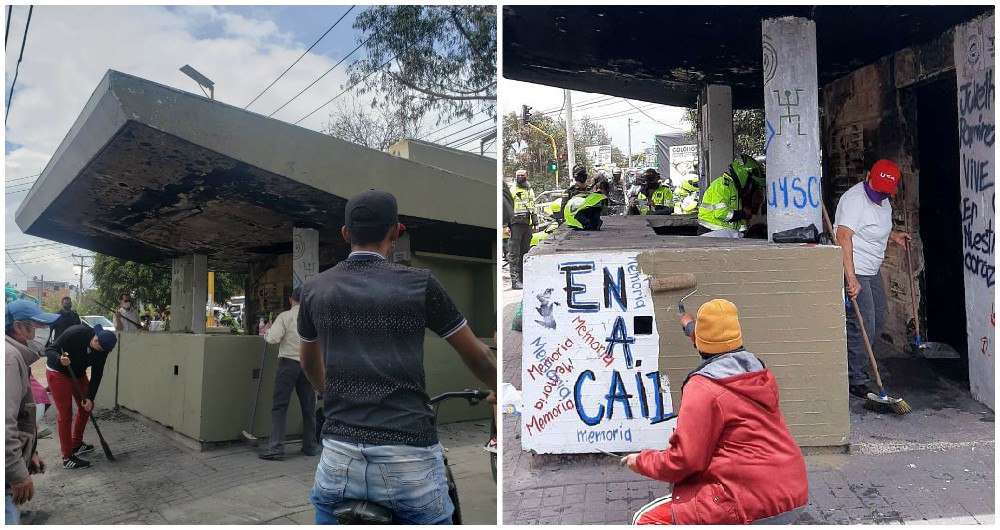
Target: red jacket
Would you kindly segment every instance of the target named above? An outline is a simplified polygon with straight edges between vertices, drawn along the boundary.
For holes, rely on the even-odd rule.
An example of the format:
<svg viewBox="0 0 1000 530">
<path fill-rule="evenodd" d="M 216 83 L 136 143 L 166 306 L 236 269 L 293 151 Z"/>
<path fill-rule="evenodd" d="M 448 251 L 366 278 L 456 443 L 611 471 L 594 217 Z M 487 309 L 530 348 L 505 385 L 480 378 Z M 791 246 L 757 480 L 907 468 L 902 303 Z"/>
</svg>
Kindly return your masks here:
<svg viewBox="0 0 1000 530">
<path fill-rule="evenodd" d="M 676 428 L 667 450 L 644 450 L 637 459 L 638 472 L 653 479 L 673 483 L 672 520 L 673 524 L 743 524 L 780 514 L 805 505 L 808 501 L 808 486 L 804 457 L 789 431 L 778 406 L 778 388 L 774 376 L 747 351 L 723 355 L 729 359 L 713 359 L 691 374 L 684 387 Z"/>
</svg>

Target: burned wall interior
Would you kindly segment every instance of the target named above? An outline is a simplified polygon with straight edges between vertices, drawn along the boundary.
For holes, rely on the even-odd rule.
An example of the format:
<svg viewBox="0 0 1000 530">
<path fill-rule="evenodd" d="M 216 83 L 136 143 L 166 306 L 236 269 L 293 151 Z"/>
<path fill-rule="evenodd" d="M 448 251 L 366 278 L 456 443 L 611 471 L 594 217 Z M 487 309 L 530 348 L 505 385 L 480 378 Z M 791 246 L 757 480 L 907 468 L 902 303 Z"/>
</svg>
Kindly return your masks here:
<svg viewBox="0 0 1000 530">
<path fill-rule="evenodd" d="M 964 314 L 961 249 L 947 247 L 958 239 L 959 203 L 955 198 L 959 185 L 958 137 L 953 49 L 954 30 L 948 30 L 931 42 L 905 48 L 858 69 L 821 88 L 824 190 L 827 208 L 832 215 L 841 196 L 848 188 L 864 179 L 874 162 L 885 157 L 896 162 L 904 175 L 896 197 L 892 199 L 894 229 L 908 231 L 912 238 L 911 259 L 916 285 L 913 294 L 917 302 L 922 338 L 948 342 L 965 355 L 964 320 L 957 324 L 955 313 Z M 909 355 L 909 344 L 916 336 L 906 251 L 901 247 L 889 244 L 881 271 L 887 299 L 888 315 L 880 337 L 888 347 L 881 354 Z M 957 326 L 960 334 L 948 333 Z M 928 292 L 937 297 L 928 300 Z"/>
</svg>

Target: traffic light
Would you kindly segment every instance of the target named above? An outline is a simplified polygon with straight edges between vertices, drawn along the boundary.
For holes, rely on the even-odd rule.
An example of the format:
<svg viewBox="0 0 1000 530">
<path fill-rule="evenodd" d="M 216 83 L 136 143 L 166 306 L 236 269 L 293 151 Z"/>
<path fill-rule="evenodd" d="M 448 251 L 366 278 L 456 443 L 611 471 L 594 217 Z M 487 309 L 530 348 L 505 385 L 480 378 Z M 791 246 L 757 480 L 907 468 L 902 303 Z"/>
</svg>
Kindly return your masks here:
<svg viewBox="0 0 1000 530">
<path fill-rule="evenodd" d="M 549 162 L 548 167 L 550 172 L 555 174 L 557 170 L 557 166 L 555 161 L 550 159 Z"/>
<path fill-rule="evenodd" d="M 565 152 L 563 152 L 559 154 L 559 158 L 558 156 L 560 162 L 565 162 L 567 158 L 567 156 Z"/>
<path fill-rule="evenodd" d="M 522 115 L 521 117 L 522 125 L 526 125 L 529 121 L 530 117 L 530 111 L 532 107 L 526 105 L 522 105 Z"/>
</svg>

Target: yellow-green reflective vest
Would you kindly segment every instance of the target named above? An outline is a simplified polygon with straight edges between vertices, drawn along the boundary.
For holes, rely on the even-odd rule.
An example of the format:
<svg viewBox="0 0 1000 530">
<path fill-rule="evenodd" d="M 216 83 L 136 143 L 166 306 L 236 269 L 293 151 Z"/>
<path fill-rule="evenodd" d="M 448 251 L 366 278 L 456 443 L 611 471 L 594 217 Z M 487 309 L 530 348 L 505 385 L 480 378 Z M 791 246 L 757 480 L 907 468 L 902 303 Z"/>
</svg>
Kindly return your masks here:
<svg viewBox="0 0 1000 530">
<path fill-rule="evenodd" d="M 642 192 L 638 193 L 636 204 L 640 214 L 645 215 L 651 211 L 655 211 L 657 206 L 673 206 L 673 195 L 669 187 L 661 184 L 658 188 L 653 191 L 651 195 L 653 200 L 647 202 L 647 196 Z M 650 208 L 651 204 L 654 208 Z"/>
<path fill-rule="evenodd" d="M 742 209 L 736 184 L 730 175 L 724 173 L 710 183 L 704 193 L 698 210 L 699 224 L 710 230 L 725 229 L 733 229 L 742 231 L 746 229 L 746 220 L 731 222 L 734 213 Z"/>
<path fill-rule="evenodd" d="M 564 214 L 566 224 L 570 227 L 580 229 L 584 229 L 583 224 L 577 219 L 577 215 L 588 208 L 602 208 L 602 203 L 607 200 L 607 197 L 600 193 L 593 192 L 589 193 L 582 193 L 576 195 L 567 202 Z"/>
<path fill-rule="evenodd" d="M 512 190 L 512 194 L 514 198 L 514 218 L 516 222 L 531 224 L 531 218 L 536 215 L 535 194 L 531 188 L 525 188 L 515 185 Z"/>
</svg>

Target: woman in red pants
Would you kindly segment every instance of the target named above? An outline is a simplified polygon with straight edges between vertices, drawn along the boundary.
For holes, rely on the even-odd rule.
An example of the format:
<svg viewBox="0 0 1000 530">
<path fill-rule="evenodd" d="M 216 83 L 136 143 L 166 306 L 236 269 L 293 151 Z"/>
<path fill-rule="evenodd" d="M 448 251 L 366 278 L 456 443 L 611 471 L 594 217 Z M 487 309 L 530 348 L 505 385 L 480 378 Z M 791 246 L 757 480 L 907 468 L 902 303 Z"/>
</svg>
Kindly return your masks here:
<svg viewBox="0 0 1000 530">
<path fill-rule="evenodd" d="M 46 350 L 46 374 L 50 391 L 58 412 L 57 424 L 64 469 L 89 468 L 90 462 L 81 458 L 80 455 L 93 451 L 95 446 L 83 442 L 83 434 L 103 375 L 105 362 L 109 353 L 118 342 L 115 334 L 98 326 L 75 325 L 64 331 Z M 75 399 L 78 413 L 74 424 L 72 403 Z M 71 374 L 76 375 L 76 381 L 83 395 L 77 393 Z M 87 378 L 86 371 L 90 367 L 92 381 Z"/>
</svg>

